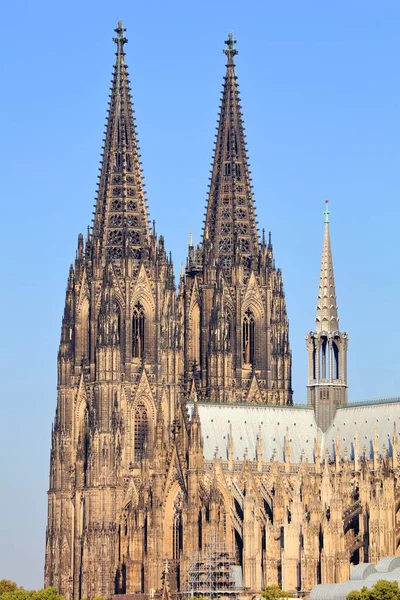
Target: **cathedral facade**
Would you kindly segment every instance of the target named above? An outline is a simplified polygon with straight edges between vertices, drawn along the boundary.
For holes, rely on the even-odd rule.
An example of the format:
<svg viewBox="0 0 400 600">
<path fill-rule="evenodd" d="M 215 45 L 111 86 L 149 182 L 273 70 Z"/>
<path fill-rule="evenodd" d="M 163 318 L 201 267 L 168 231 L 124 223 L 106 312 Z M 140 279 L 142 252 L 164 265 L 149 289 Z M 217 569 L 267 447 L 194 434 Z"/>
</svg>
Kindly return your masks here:
<svg viewBox="0 0 400 600">
<path fill-rule="evenodd" d="M 347 335 L 339 330 L 328 217 L 326 213 L 315 331 L 306 335 L 309 360 L 307 407 L 292 405 L 289 329 L 281 271 L 275 267 L 271 238 L 258 231 L 234 60 L 237 52 L 231 35 L 225 44 L 226 67 L 202 242 L 197 246 L 189 244 L 186 268 L 176 284 L 172 261 L 164 246 L 164 240 L 149 223 L 125 53 L 125 31 L 120 22 L 116 30 L 116 56 L 93 225 L 86 239 L 79 235 L 76 259 L 69 272 L 58 360 L 58 397 L 52 437 L 46 542 L 45 585 L 54 585 L 67 600 L 124 594 L 158 594 L 166 586 L 172 594 L 187 593 L 190 567 L 212 535 L 230 546 L 243 596 L 257 594 L 267 585 L 277 583 L 292 593 L 307 594 L 315 584 L 346 580 L 351 563 L 378 561 L 381 556 L 398 554 L 400 538 L 398 467 L 398 432 L 400 405 L 396 400 L 359 406 L 347 404 Z"/>
</svg>

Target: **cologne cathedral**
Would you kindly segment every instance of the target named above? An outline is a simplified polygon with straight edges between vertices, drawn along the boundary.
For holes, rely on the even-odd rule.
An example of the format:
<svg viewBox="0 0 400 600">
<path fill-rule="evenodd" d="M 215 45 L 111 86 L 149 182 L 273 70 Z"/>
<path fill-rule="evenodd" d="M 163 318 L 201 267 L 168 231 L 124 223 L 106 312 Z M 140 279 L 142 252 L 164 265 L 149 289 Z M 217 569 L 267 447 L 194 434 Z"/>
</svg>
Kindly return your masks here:
<svg viewBox="0 0 400 600">
<path fill-rule="evenodd" d="M 315 326 L 306 337 L 308 357 L 308 404 L 295 406 L 292 401 L 289 329 L 281 271 L 275 265 L 271 238 L 258 230 L 235 65 L 236 47 L 231 34 L 225 44 L 226 66 L 204 226 L 200 245 L 189 244 L 187 262 L 178 282 L 162 236 L 150 226 L 125 54 L 125 30 L 119 22 L 115 35 L 116 55 L 93 224 L 86 238 L 79 235 L 75 262 L 69 270 L 58 360 L 57 407 L 52 431 L 46 541 L 45 584 L 55 586 L 67 600 L 124 595 L 146 597 L 194 595 L 190 574 L 212 537 L 228 547 L 242 598 L 253 596 L 274 583 L 297 595 L 307 595 L 316 584 L 348 580 L 350 565 L 377 561 L 383 556 L 400 554 L 400 497 L 398 453 L 400 399 L 354 404 L 347 401 L 347 334 L 340 331 L 330 241 L 329 212 L 326 208 Z"/>
</svg>

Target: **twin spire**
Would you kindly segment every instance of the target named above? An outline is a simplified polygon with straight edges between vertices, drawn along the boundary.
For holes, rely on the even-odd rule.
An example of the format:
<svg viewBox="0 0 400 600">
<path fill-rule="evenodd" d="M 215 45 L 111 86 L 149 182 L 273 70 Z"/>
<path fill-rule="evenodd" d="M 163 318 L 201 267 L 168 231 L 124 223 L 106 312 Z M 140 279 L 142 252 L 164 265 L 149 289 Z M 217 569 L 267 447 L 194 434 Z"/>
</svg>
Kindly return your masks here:
<svg viewBox="0 0 400 600">
<path fill-rule="evenodd" d="M 325 218 L 323 243 L 320 276 L 318 294 L 316 317 L 316 332 L 322 332 L 333 333 L 339 331 L 339 321 L 334 279 L 333 264 L 330 240 L 329 223 L 329 217 L 328 200 L 325 200 L 325 209 L 324 214 Z"/>
<path fill-rule="evenodd" d="M 147 209 L 135 122 L 124 49 L 127 40 L 123 23 L 119 20 L 113 40 L 117 46 L 102 159 L 93 229 L 93 241 L 99 243 L 103 259 L 119 260 L 128 255 L 141 261 L 150 245 L 150 235 Z M 234 261 L 250 261 L 258 256 L 258 233 L 237 79 L 235 72 L 234 57 L 238 54 L 232 34 L 229 34 L 224 51 L 227 59 L 215 146 L 203 237 L 203 245 L 208 246 L 215 260 L 223 269 L 229 278 Z M 337 331 L 339 321 L 337 308 L 329 230 L 329 212 L 326 200 L 324 236 L 315 331 Z"/>
<path fill-rule="evenodd" d="M 233 264 L 239 259 L 244 260 L 258 257 L 258 233 L 246 147 L 244 129 L 237 80 L 235 73 L 234 58 L 238 53 L 231 33 L 226 43 L 227 48 L 223 51 L 227 58 L 226 68 L 220 109 L 218 129 L 213 161 L 203 237 L 203 245 L 210 248 L 211 254 L 217 264 L 222 267 L 226 275 L 230 277 Z"/>
<path fill-rule="evenodd" d="M 126 30 L 120 21 L 115 31 L 117 35 L 113 39 L 117 47 L 112 83 L 108 115 L 99 180 L 97 199 L 93 228 L 93 241 L 100 245 L 102 259 L 116 261 L 128 256 L 141 261 L 150 244 L 150 237 L 147 210 L 133 108 L 129 84 L 128 70 L 125 61 L 124 46 L 128 41 L 124 34 Z"/>
</svg>

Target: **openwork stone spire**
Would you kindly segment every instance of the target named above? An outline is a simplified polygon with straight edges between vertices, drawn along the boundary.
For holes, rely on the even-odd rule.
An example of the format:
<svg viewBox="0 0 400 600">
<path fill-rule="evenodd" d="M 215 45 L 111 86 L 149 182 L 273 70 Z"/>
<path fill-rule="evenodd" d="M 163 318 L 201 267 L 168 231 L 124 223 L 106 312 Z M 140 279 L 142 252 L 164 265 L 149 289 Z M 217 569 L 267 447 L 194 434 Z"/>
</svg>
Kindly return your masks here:
<svg viewBox="0 0 400 600">
<path fill-rule="evenodd" d="M 325 217 L 323 246 L 322 253 L 320 277 L 318 295 L 318 299 L 316 317 L 316 331 L 335 332 L 339 330 L 339 323 L 338 310 L 336 298 L 333 264 L 330 240 L 328 200 L 326 200 L 324 213 Z"/>
<path fill-rule="evenodd" d="M 347 403 L 347 351 L 348 337 L 346 333 L 339 331 L 339 322 L 330 241 L 328 200 L 325 200 L 325 214 L 324 234 L 315 330 L 306 336 L 308 355 L 308 402 L 315 410 L 317 424 L 324 432 L 331 425 L 338 407 Z"/>
<path fill-rule="evenodd" d="M 112 83 L 102 162 L 94 221 L 93 234 L 94 240 L 100 243 L 103 261 L 107 255 L 113 261 L 121 259 L 127 255 L 140 260 L 150 243 L 150 238 L 147 211 L 134 116 L 124 49 L 127 39 L 124 34 L 125 30 L 120 20 L 115 31 L 117 35 L 113 39 L 117 47 Z"/>
<path fill-rule="evenodd" d="M 231 273 L 232 265 L 240 258 L 248 261 L 252 257 L 256 258 L 258 254 L 258 235 L 246 148 L 241 108 L 234 62 L 234 58 L 238 53 L 231 33 L 229 35 L 224 52 L 227 58 L 218 129 L 211 178 L 204 231 L 204 245 L 209 244 L 211 254 L 222 267 L 228 278 Z"/>
</svg>

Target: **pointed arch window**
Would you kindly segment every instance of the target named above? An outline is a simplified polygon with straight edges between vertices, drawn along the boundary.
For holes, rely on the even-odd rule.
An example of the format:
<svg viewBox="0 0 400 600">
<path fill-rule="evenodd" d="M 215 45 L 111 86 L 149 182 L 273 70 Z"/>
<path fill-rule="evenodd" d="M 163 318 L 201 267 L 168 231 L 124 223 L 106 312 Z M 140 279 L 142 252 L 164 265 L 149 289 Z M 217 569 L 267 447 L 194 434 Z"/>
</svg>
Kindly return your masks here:
<svg viewBox="0 0 400 600">
<path fill-rule="evenodd" d="M 140 461 L 143 456 L 145 446 L 148 440 L 148 420 L 147 411 L 145 406 L 142 402 L 137 405 L 135 412 L 134 421 L 134 458 L 135 462 Z"/>
<path fill-rule="evenodd" d="M 340 379 L 340 367 L 339 354 L 340 356 L 339 346 L 336 339 L 335 340 L 332 345 L 332 361 L 333 379 Z"/>
<path fill-rule="evenodd" d="M 242 336 L 243 344 L 243 362 L 247 364 L 254 364 L 255 352 L 255 320 L 254 313 L 249 309 L 244 313 L 243 324 L 243 332 Z"/>
<path fill-rule="evenodd" d="M 232 319 L 232 315 L 230 311 L 231 310 L 226 310 L 224 322 L 224 348 L 227 352 L 231 349 L 231 335 Z"/>
<path fill-rule="evenodd" d="M 200 362 L 200 306 L 196 303 L 192 310 L 191 319 L 191 325 L 192 359 L 193 363 L 199 368 Z"/>
<path fill-rule="evenodd" d="M 144 355 L 145 333 L 145 313 L 144 308 L 139 301 L 135 306 L 133 311 L 132 328 L 132 358 L 142 358 Z"/>
<path fill-rule="evenodd" d="M 118 337 L 120 341 L 121 339 L 121 314 L 120 307 L 117 301 L 115 300 L 114 299 L 113 305 L 114 309 L 117 319 L 117 323 Z"/>
</svg>

